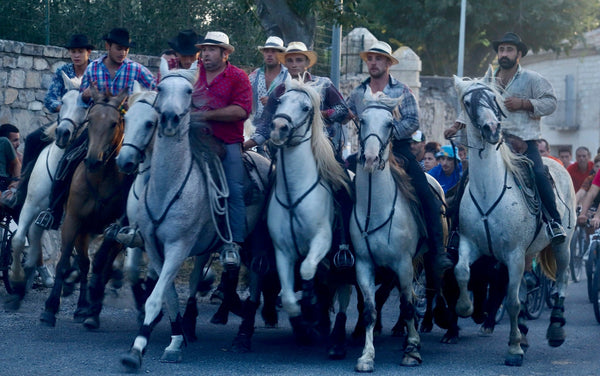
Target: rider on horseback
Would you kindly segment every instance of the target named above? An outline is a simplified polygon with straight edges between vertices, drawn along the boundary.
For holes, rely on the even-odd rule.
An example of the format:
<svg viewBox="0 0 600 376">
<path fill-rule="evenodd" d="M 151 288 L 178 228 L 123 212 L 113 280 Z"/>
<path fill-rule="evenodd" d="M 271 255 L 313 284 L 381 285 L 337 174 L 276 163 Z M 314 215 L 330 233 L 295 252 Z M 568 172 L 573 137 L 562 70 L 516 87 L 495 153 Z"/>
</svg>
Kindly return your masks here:
<svg viewBox="0 0 600 376">
<path fill-rule="evenodd" d="M 540 121 L 541 117 L 552 114 L 557 107 L 557 100 L 551 85 L 547 80 L 538 73 L 522 68 L 519 64 L 519 59 L 527 54 L 528 48 L 517 34 L 508 31 L 501 40 L 493 41 L 493 47 L 497 54 L 499 66 L 494 72 L 487 72 L 485 79 L 496 84 L 504 98 L 504 104 L 508 111 L 506 120 L 502 124 L 504 132 L 519 137 L 527 143 L 527 149 L 523 154 L 533 162 L 533 171 L 538 191 L 543 205 L 547 212 L 548 232 L 554 245 L 564 242 L 566 235 L 556 206 L 555 197 L 552 185 L 545 172 L 542 160 L 537 145 L 537 140 L 541 138 L 541 132 Z M 444 132 L 445 138 L 451 138 L 461 129 L 465 127 L 465 114 L 461 114 L 453 126 Z M 454 204 L 459 205 L 461 192 L 459 192 Z M 453 228 L 457 229 L 458 224 L 456 219 L 453 223 Z"/>
<path fill-rule="evenodd" d="M 104 37 L 107 54 L 92 62 L 88 65 L 82 79 L 82 83 L 80 87 L 82 101 L 89 104 L 91 97 L 90 85 L 95 84 L 100 92 L 108 92 L 115 95 L 125 88 L 132 90 L 134 81 L 138 81 L 143 86 L 150 89 L 154 89 L 156 85 L 155 79 L 147 68 L 126 58 L 132 44 L 127 30 L 123 28 L 114 28 Z M 50 205 L 48 209 L 41 212 L 34 223 L 46 229 L 58 229 L 60 224 L 73 173 L 86 154 L 87 148 L 87 134 L 85 130 L 69 147 L 58 165 L 50 196 Z"/>
<path fill-rule="evenodd" d="M 410 176 L 417 195 L 422 205 L 429 236 L 428 240 L 429 250 L 426 255 L 426 261 L 429 268 L 433 267 L 433 272 L 437 277 L 453 265 L 444 251 L 442 224 L 440 218 L 440 208 L 441 204 L 434 196 L 430 189 L 425 175 L 411 150 L 410 144 L 411 136 L 419 127 L 419 120 L 418 107 L 414 96 L 408 87 L 394 78 L 389 72 L 390 66 L 400 63 L 391 53 L 391 47 L 387 43 L 378 41 L 368 50 L 360 53 L 361 58 L 367 63 L 370 77 L 353 90 L 348 100 L 349 106 L 353 113 L 359 116 L 364 109 L 363 101 L 366 95 L 372 96 L 373 93 L 381 92 L 390 97 L 403 99 L 399 107 L 402 119 L 395 121 L 394 128 L 393 153 L 400 160 L 405 160 L 404 168 Z"/>
</svg>

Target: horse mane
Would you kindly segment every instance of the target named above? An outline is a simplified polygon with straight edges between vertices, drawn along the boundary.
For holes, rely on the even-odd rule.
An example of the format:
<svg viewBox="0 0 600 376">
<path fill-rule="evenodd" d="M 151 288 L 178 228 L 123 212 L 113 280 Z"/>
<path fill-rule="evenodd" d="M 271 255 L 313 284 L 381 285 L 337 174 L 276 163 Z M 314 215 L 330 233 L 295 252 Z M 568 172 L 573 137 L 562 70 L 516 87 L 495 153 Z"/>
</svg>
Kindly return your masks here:
<svg viewBox="0 0 600 376">
<path fill-rule="evenodd" d="M 315 110 L 313 111 L 311 145 L 313 154 L 316 162 L 319 175 L 336 191 L 343 188 L 350 192 L 350 188 L 347 174 L 336 159 L 334 153 L 331 143 L 324 131 L 325 125 L 320 110 L 321 99 L 320 96 L 320 87 L 312 82 L 303 82 L 296 80 L 288 80 L 286 83 L 286 91 L 291 90 L 300 90 L 308 95 Z"/>
<path fill-rule="evenodd" d="M 43 132 L 46 140 L 54 140 L 55 138 L 55 132 L 58 125 L 58 122 L 54 122 L 45 128 Z"/>
<path fill-rule="evenodd" d="M 149 103 L 153 104 L 157 95 L 157 92 L 152 90 L 143 90 L 141 91 L 135 92 L 130 95 L 128 99 L 128 106 L 131 107 L 131 105 L 140 100 L 145 100 Z"/>
</svg>

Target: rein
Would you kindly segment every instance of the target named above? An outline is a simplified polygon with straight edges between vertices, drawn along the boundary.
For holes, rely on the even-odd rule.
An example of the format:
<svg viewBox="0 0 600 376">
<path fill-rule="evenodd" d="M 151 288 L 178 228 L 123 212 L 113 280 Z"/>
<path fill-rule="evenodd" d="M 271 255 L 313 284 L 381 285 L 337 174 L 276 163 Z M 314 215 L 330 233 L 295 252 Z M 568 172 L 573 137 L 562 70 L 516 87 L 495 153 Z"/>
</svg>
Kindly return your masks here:
<svg viewBox="0 0 600 376">
<path fill-rule="evenodd" d="M 145 151 L 152 140 L 152 138 L 150 138 L 148 142 L 141 148 L 136 145 L 132 143 L 128 143 L 124 142 L 122 143 L 121 147 L 128 146 L 134 149 L 140 156 L 140 163 L 144 162 L 146 158 L 146 154 Z M 150 102 L 144 99 L 135 102 L 149 105 L 152 108 L 154 108 L 154 103 L 150 103 Z M 142 171 L 138 171 L 138 174 L 140 174 L 146 171 L 146 170 Z M 155 103 L 156 101 L 156 96 L 154 101 Z"/>
<path fill-rule="evenodd" d="M 378 134 L 372 133 L 369 134 L 365 137 L 360 139 L 360 152 L 359 161 L 363 166 L 365 162 L 364 151 L 365 144 L 369 137 L 374 137 L 378 140 L 380 144 L 380 148 L 378 154 L 379 161 L 378 168 L 379 170 L 383 170 L 387 162 L 387 159 L 384 159 L 383 156 L 388 145 L 392 137 L 392 132 L 390 132 L 385 143 Z M 366 107 L 363 112 L 371 108 L 378 109 L 382 109 L 392 113 L 393 109 L 387 106 L 383 105 L 371 105 Z M 360 135 L 361 130 L 361 126 L 355 120 L 354 123 L 358 130 Z"/>
<path fill-rule="evenodd" d="M 280 145 L 273 145 L 277 148 L 281 148 L 285 146 L 297 146 L 311 139 L 312 136 L 306 137 L 310 131 L 312 127 L 313 120 L 314 114 L 314 107 L 312 107 L 307 117 L 308 121 L 295 125 L 293 121 L 289 115 L 284 113 L 278 113 L 273 116 L 273 121 L 277 118 L 281 118 L 285 120 L 292 125 L 290 132 L 290 134 L 287 138 L 286 142 Z M 295 133 L 304 123 L 307 123 L 304 133 L 300 136 L 295 135 Z M 291 89 L 287 92 L 296 91 L 308 96 L 304 91 L 296 89 Z M 294 142 L 294 138 L 300 138 L 300 141 Z"/>
</svg>

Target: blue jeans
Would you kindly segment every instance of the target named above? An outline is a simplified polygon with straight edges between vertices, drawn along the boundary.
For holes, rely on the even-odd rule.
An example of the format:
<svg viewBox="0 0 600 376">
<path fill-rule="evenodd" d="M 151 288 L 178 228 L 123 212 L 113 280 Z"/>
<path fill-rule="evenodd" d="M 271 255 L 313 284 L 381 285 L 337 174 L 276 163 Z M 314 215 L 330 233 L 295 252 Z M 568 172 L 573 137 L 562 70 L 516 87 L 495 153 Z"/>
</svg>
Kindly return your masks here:
<svg viewBox="0 0 600 376">
<path fill-rule="evenodd" d="M 226 154 L 222 162 L 229 190 L 228 206 L 229 224 L 231 228 L 233 241 L 240 243 L 244 241 L 246 234 L 246 209 L 244 199 L 244 168 L 243 164 L 241 143 L 225 144 Z"/>
</svg>

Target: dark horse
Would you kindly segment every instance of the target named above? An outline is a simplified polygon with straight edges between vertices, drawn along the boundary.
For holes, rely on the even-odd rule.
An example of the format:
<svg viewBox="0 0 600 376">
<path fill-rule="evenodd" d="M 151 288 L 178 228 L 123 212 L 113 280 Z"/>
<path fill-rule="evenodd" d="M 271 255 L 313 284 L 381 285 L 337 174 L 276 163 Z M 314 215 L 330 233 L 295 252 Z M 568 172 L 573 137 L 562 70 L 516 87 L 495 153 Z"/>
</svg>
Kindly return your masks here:
<svg viewBox="0 0 600 376">
<path fill-rule="evenodd" d="M 62 225 L 61 256 L 57 266 L 55 284 L 45 304 L 45 308 L 40 317 L 41 322 L 54 327 L 56 320 L 55 315 L 59 308 L 61 291 L 63 287 L 65 276 L 70 267 L 69 259 L 75 247 L 81 275 L 80 294 L 74 316 L 76 321 L 84 321 L 87 328 L 95 328 L 99 326 L 98 316 L 100 311 L 106 277 L 112 267 L 112 262 L 123 246 L 106 236 L 94 257 L 92 268 L 92 277 L 89 284 L 89 303 L 86 298 L 86 291 L 88 287 L 87 277 L 90 266 L 88 247 L 93 236 L 102 233 L 107 226 L 123 215 L 129 188 L 131 181 L 117 169 L 115 159 L 122 142 L 124 131 L 124 123 L 122 113 L 122 106 L 127 97 L 127 91 L 123 90 L 115 97 L 100 94 L 96 88 L 91 87 L 93 103 L 88 115 L 88 129 L 89 137 L 87 153 L 84 161 L 78 165 L 71 182 L 64 220 Z"/>
</svg>

